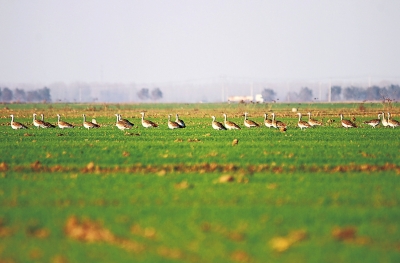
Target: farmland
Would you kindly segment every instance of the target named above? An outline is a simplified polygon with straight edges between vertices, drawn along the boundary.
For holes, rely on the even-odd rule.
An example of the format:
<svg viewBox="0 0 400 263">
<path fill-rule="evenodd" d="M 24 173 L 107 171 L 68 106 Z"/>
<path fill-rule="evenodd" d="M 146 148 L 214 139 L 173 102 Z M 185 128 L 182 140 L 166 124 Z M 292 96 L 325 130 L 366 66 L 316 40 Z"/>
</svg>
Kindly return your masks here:
<svg viewBox="0 0 400 263">
<path fill-rule="evenodd" d="M 390 111 L 393 118 L 399 120 L 400 108 L 398 104 L 364 103 L 358 104 L 139 104 L 132 105 L 70 104 L 8 104 L 0 109 L 0 207 L 0 262 L 255 262 L 398 262 L 400 258 L 400 206 L 400 154 L 399 127 L 395 129 L 380 126 L 374 129 L 362 122 L 376 117 L 379 112 Z M 264 127 L 251 129 L 243 127 L 243 113 L 248 111 L 250 119 L 262 124 L 263 114 L 272 112 L 289 126 L 285 132 Z M 57 113 L 65 120 L 77 126 L 73 129 L 37 129 L 32 124 L 32 113 L 44 113 L 47 121 L 55 123 Z M 296 127 L 297 117 L 291 108 L 298 108 L 305 120 L 307 111 L 313 112 L 313 117 L 323 122 L 324 126 L 302 130 Z M 211 128 L 211 115 L 223 122 L 222 113 L 227 113 L 228 119 L 242 126 L 241 130 L 216 131 Z M 172 130 L 167 129 L 167 115 L 176 113 L 185 121 L 187 128 Z M 115 112 L 135 123 L 134 128 L 125 132 L 115 128 Z M 90 119 L 95 118 L 100 125 L 99 129 L 88 130 L 81 127 L 83 112 Z M 346 130 L 340 126 L 339 112 L 347 118 L 354 118 L 359 127 Z M 158 123 L 160 128 L 146 129 L 140 125 L 140 111 L 146 111 L 146 118 Z M 11 130 L 9 114 L 14 114 L 17 121 L 30 127 L 26 130 Z"/>
</svg>

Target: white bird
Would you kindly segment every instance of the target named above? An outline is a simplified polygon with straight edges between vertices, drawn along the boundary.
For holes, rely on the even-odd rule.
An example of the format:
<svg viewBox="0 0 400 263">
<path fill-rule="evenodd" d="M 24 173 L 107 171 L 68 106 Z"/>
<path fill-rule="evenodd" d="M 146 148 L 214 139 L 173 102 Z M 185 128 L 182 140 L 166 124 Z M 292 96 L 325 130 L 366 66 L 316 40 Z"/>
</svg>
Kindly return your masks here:
<svg viewBox="0 0 400 263">
<path fill-rule="evenodd" d="M 299 120 L 298 121 L 297 126 L 300 127 L 301 131 L 303 128 L 308 128 L 312 126 L 308 123 L 309 122 L 303 121 L 301 120 L 302 116 L 303 115 L 299 112 L 296 114 L 299 116 Z"/>
<path fill-rule="evenodd" d="M 86 117 L 85 114 L 82 114 L 83 118 L 83 126 L 89 130 L 89 129 L 94 128 L 98 128 L 101 127 L 97 124 L 89 121 L 86 121 Z"/>
<path fill-rule="evenodd" d="M 179 119 L 179 115 L 177 114 L 176 113 L 176 118 L 175 122 L 178 123 L 181 128 L 185 128 L 186 126 L 183 120 Z"/>
<path fill-rule="evenodd" d="M 66 128 L 73 128 L 75 127 L 71 124 L 67 122 L 63 121 L 60 120 L 60 116 L 61 115 L 57 114 L 58 119 L 57 123 L 59 128 L 63 129 Z"/>
<path fill-rule="evenodd" d="M 142 126 L 146 128 L 154 127 L 158 127 L 158 124 L 155 123 L 149 120 L 145 120 L 144 117 L 145 113 L 143 112 L 141 112 L 142 117 L 141 118 Z"/>
<path fill-rule="evenodd" d="M 171 121 L 171 114 L 169 114 L 168 117 L 168 128 L 170 129 L 174 129 L 181 128 L 181 127 L 177 122 L 173 121 Z"/>
<path fill-rule="evenodd" d="M 272 115 L 272 127 L 282 129 L 286 129 L 286 127 L 287 127 L 285 123 L 281 122 L 282 121 L 275 120 L 275 113 L 270 114 Z"/>
<path fill-rule="evenodd" d="M 231 121 L 229 121 L 227 120 L 227 116 L 224 112 L 223 117 L 224 115 L 224 126 L 227 127 L 225 128 L 229 130 L 234 129 L 241 129 L 237 124 Z"/>
<path fill-rule="evenodd" d="M 309 119 L 308 120 L 308 124 L 313 127 L 316 126 L 321 126 L 322 124 L 322 122 L 316 120 L 311 118 L 311 112 L 308 112 Z"/>
<path fill-rule="evenodd" d="M 225 126 L 221 123 L 217 121 L 216 122 L 216 118 L 215 116 L 211 116 L 212 118 L 212 127 L 216 130 L 226 130 Z"/>
<path fill-rule="evenodd" d="M 374 119 L 362 122 L 365 124 L 366 124 L 370 125 L 373 129 L 374 128 L 379 125 L 381 121 L 380 118 L 381 114 L 378 114 L 378 119 Z"/>
<path fill-rule="evenodd" d="M 357 127 L 356 124 L 349 120 L 345 119 L 343 119 L 343 115 L 341 114 L 340 113 L 341 120 L 341 124 L 344 128 L 348 129 L 346 128 L 355 128 Z"/>
<path fill-rule="evenodd" d="M 384 127 L 388 127 L 388 121 L 386 120 L 384 112 L 380 113 L 382 114 L 382 124 Z"/>
<path fill-rule="evenodd" d="M 37 127 L 38 129 L 41 128 L 45 128 L 44 122 L 40 120 L 37 120 L 36 117 L 36 113 L 33 113 L 33 125 Z"/>
<path fill-rule="evenodd" d="M 399 121 L 390 119 L 390 112 L 388 112 L 388 125 L 393 128 L 394 128 L 400 125 Z"/>
<path fill-rule="evenodd" d="M 267 119 L 268 114 L 265 113 L 264 116 L 264 122 L 265 126 L 269 128 L 273 127 L 272 122 L 272 120 L 271 119 Z"/>
<path fill-rule="evenodd" d="M 251 120 L 247 119 L 247 114 L 249 113 L 245 112 L 244 115 L 245 119 L 244 117 L 244 125 L 249 128 L 254 127 L 259 127 L 259 124 Z"/>
<path fill-rule="evenodd" d="M 116 124 L 117 128 L 121 130 L 130 129 L 134 126 L 134 124 L 125 119 L 122 119 L 120 114 L 115 114 L 115 115 L 117 118 Z"/>
<path fill-rule="evenodd" d="M 10 122 L 12 129 L 16 130 L 17 129 L 28 129 L 28 127 L 19 122 L 15 122 L 14 119 L 14 115 L 11 114 L 10 116 L 11 118 L 11 124 Z"/>
<path fill-rule="evenodd" d="M 55 128 L 55 125 L 54 125 L 50 123 L 45 121 L 44 118 L 44 114 L 41 114 L 41 119 L 44 125 L 42 128 Z"/>
</svg>

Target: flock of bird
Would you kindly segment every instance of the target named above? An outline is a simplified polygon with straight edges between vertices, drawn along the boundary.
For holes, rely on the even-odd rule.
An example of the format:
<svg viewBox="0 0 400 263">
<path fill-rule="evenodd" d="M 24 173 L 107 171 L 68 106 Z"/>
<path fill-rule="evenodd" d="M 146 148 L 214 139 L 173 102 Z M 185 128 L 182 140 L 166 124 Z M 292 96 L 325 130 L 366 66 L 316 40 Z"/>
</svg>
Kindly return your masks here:
<svg viewBox="0 0 400 263">
<path fill-rule="evenodd" d="M 378 114 L 378 118 L 363 122 L 373 128 L 381 124 L 385 127 L 390 127 L 394 128 L 400 125 L 399 121 L 390 119 L 390 112 L 387 113 L 387 120 L 384 112 Z M 227 116 L 224 112 L 224 123 L 218 122 L 215 116 L 211 116 L 212 120 L 212 128 L 216 130 L 224 130 L 241 129 L 241 127 L 235 123 L 227 119 Z M 302 120 L 302 114 L 297 112 L 298 118 L 297 126 L 302 130 L 308 128 L 322 125 L 322 122 L 311 118 L 311 113 L 308 111 L 308 121 Z M 268 120 L 268 114 L 264 114 L 264 125 L 269 128 L 276 128 L 286 132 L 287 125 L 281 121 L 275 119 L 275 114 L 271 113 L 272 118 Z M 135 126 L 128 119 L 122 119 L 121 114 L 115 114 L 116 118 L 116 127 L 121 130 L 128 130 Z M 56 126 L 44 120 L 44 115 L 41 113 L 41 120 L 36 119 L 36 112 L 33 115 L 33 125 L 38 128 L 55 128 Z M 179 115 L 177 113 L 175 121 L 171 120 L 171 113 L 168 117 L 168 129 L 174 129 L 185 128 L 186 126 L 183 120 L 179 119 Z M 82 114 L 83 120 L 83 127 L 88 129 L 99 128 L 100 126 L 94 118 L 90 121 L 86 120 L 85 114 Z M 158 124 L 150 120 L 144 119 L 145 113 L 141 111 L 141 122 L 143 127 L 148 128 L 154 128 L 158 127 Z M 247 111 L 244 115 L 244 126 L 248 128 L 259 127 L 261 125 L 247 117 Z M 75 126 L 67 122 L 61 120 L 61 116 L 57 113 L 57 126 L 62 129 L 69 128 L 74 128 Z M 354 128 L 358 126 L 351 120 L 344 119 L 342 114 L 340 114 L 341 124 L 344 128 Z M 21 123 L 14 121 L 14 116 L 10 114 L 11 120 L 11 125 L 12 129 L 27 129 L 28 127 Z"/>
</svg>

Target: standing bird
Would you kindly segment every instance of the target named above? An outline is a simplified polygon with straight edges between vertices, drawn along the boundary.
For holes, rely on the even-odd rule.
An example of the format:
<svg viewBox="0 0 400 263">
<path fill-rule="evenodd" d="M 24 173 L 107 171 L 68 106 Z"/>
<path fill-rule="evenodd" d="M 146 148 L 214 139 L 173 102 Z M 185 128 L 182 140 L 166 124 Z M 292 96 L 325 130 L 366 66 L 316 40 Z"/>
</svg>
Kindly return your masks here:
<svg viewBox="0 0 400 263">
<path fill-rule="evenodd" d="M 211 116 L 212 118 L 212 125 L 213 129 L 218 130 L 227 130 L 225 126 L 221 123 L 215 120 L 216 118 L 215 116 Z"/>
<path fill-rule="evenodd" d="M 181 127 L 177 122 L 173 121 L 171 121 L 171 114 L 169 114 L 168 117 L 168 128 L 170 129 L 174 129 L 181 128 Z"/>
<path fill-rule="evenodd" d="M 272 127 L 282 129 L 286 129 L 287 125 L 286 127 L 286 124 L 280 121 L 275 120 L 275 113 L 270 114 L 273 116 L 272 119 Z"/>
<path fill-rule="evenodd" d="M 388 127 L 388 122 L 385 118 L 385 116 L 384 112 L 380 113 L 382 114 L 382 124 L 384 127 Z"/>
<path fill-rule="evenodd" d="M 224 112 L 223 117 L 224 115 L 224 124 L 227 130 L 228 128 L 228 130 L 235 129 L 242 129 L 235 123 L 227 120 L 227 116 Z"/>
<path fill-rule="evenodd" d="M 157 127 L 158 127 L 158 124 L 155 123 L 149 120 L 145 120 L 144 117 L 145 113 L 143 112 L 141 112 L 142 117 L 141 118 L 142 126 L 146 128 Z"/>
<path fill-rule="evenodd" d="M 75 127 L 71 124 L 67 122 L 63 121 L 60 120 L 60 116 L 61 115 L 57 114 L 58 119 L 57 123 L 59 128 L 63 129 L 66 128 L 73 128 Z"/>
<path fill-rule="evenodd" d="M 115 115 L 117 118 L 116 124 L 117 128 L 123 131 L 123 130 L 127 129 L 131 129 L 134 125 L 134 124 L 125 119 L 121 119 L 121 115 L 119 114 L 115 114 Z"/>
<path fill-rule="evenodd" d="M 175 122 L 178 123 L 181 128 L 185 128 L 186 126 L 183 120 L 179 119 L 179 115 L 177 114 L 176 113 L 176 118 Z"/>
<path fill-rule="evenodd" d="M 43 128 L 55 128 L 56 126 L 50 123 L 45 121 L 44 118 L 44 114 L 41 114 L 41 119 L 44 124 Z"/>
<path fill-rule="evenodd" d="M 399 121 L 390 119 L 390 112 L 388 112 L 388 126 L 392 127 L 393 128 L 394 128 L 400 125 Z"/>
<path fill-rule="evenodd" d="M 378 114 L 378 119 L 374 119 L 367 121 L 365 121 L 362 123 L 370 125 L 373 129 L 374 128 L 379 125 L 381 121 L 380 118 L 381 114 Z"/>
<path fill-rule="evenodd" d="M 121 115 L 119 114 L 118 113 L 119 120 L 120 120 L 127 123 L 127 124 L 132 126 L 133 128 L 134 124 L 132 123 L 127 119 L 123 119 Z"/>
<path fill-rule="evenodd" d="M 94 128 L 98 128 L 101 127 L 97 124 L 89 121 L 86 121 L 86 117 L 85 114 L 82 114 L 83 118 L 83 126 L 89 130 L 89 129 Z"/>
<path fill-rule="evenodd" d="M 14 115 L 11 114 L 10 116 L 11 118 L 11 128 L 15 130 L 18 129 L 28 129 L 28 127 L 19 122 L 15 122 L 14 119 Z"/>
<path fill-rule="evenodd" d="M 343 114 L 340 114 L 341 120 L 341 124 L 344 128 L 348 129 L 346 128 L 355 128 L 357 127 L 356 124 L 349 120 L 345 119 L 343 119 Z"/>
<path fill-rule="evenodd" d="M 244 115 L 245 119 L 244 117 L 244 125 L 249 128 L 254 127 L 259 127 L 259 124 L 251 120 L 247 119 L 247 114 L 249 113 L 245 112 Z"/>
<path fill-rule="evenodd" d="M 273 127 L 272 122 L 272 120 L 271 119 L 267 119 L 268 114 L 265 113 L 264 116 L 264 122 L 265 126 L 269 128 Z"/>
<path fill-rule="evenodd" d="M 40 120 L 37 120 L 36 117 L 36 113 L 34 113 L 33 116 L 33 125 L 37 127 L 39 130 L 40 126 L 41 128 L 45 128 L 44 126 L 44 122 Z"/>
<path fill-rule="evenodd" d="M 301 120 L 302 116 L 303 115 L 299 112 L 296 114 L 299 116 L 299 120 L 298 121 L 297 126 L 300 127 L 301 131 L 303 128 L 308 128 L 312 126 L 308 123 L 309 122 L 303 121 Z"/>
<path fill-rule="evenodd" d="M 308 124 L 313 127 L 316 126 L 321 126 L 322 124 L 322 122 L 316 120 L 311 118 L 311 112 L 308 112 L 309 119 L 308 120 Z"/>
</svg>

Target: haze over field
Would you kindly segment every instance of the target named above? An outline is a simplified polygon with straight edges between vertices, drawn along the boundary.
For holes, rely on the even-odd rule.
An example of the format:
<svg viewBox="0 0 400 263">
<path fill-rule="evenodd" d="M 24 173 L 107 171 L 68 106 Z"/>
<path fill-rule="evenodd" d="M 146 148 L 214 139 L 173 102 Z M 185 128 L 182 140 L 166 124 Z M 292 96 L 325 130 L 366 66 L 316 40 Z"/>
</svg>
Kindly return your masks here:
<svg viewBox="0 0 400 263">
<path fill-rule="evenodd" d="M 327 99 L 327 90 L 330 85 L 356 85 L 365 87 L 400 83 L 400 54 L 398 47 L 400 32 L 400 1 L 367 1 L 363 0 L 345 1 L 235 1 L 92 1 L 14 1 L 0 0 L 0 87 L 19 88 L 41 88 L 45 86 L 51 88 L 53 100 L 67 100 L 66 96 L 76 92 L 74 99 L 78 101 L 82 100 L 82 91 L 89 89 L 91 100 L 116 97 L 129 101 L 137 100 L 136 93 L 143 88 L 153 89 L 157 87 L 164 91 L 163 101 L 219 101 L 233 95 L 247 95 L 259 93 L 264 88 L 274 89 L 283 101 L 288 91 L 296 91 L 305 86 L 311 88 L 315 96 L 322 100 Z"/>
</svg>

